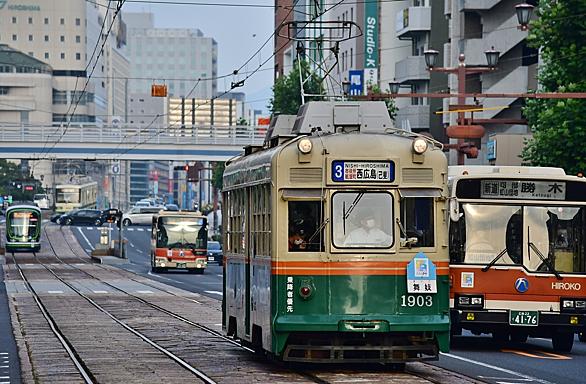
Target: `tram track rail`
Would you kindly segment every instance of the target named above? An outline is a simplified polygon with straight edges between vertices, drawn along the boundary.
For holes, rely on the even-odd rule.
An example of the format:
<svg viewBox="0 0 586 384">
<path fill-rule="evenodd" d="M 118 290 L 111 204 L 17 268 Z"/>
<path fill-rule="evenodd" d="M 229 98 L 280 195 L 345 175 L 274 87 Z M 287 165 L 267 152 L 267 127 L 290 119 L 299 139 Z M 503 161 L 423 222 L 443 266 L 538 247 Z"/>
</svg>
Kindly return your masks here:
<svg viewBox="0 0 586 384">
<path fill-rule="evenodd" d="M 346 380 L 366 382 L 406 382 L 415 383 L 432 382 L 437 383 L 446 381 L 437 380 L 420 371 L 408 369 L 404 372 L 390 371 L 388 367 L 371 367 L 365 370 L 358 367 L 352 370 L 319 366 L 310 367 L 271 361 L 252 353 L 254 350 L 215 330 L 170 310 L 180 299 L 217 311 L 209 303 L 201 302 L 165 289 L 158 282 L 148 283 L 147 279 L 137 279 L 132 277 L 132 273 L 107 266 L 90 262 L 87 253 L 81 249 L 65 228 L 54 228 L 51 233 L 45 232 L 45 247 L 51 254 L 38 255 L 33 260 L 38 264 L 42 264 L 43 269 L 36 269 L 37 274 L 41 271 L 58 280 L 94 308 L 107 316 L 126 330 L 162 353 L 154 346 L 116 321 L 113 316 L 154 343 L 163 343 L 162 347 L 181 358 L 186 363 L 207 374 L 210 380 L 201 382 L 245 382 L 248 376 L 238 377 L 239 381 L 232 375 L 210 369 L 209 358 L 200 361 L 198 356 L 189 355 L 202 347 L 193 344 L 194 340 L 206 339 L 209 355 L 220 355 L 220 359 L 238 356 L 233 369 L 251 375 L 255 382 L 264 382 L 262 377 L 266 377 L 267 382 L 295 382 L 330 383 Z M 94 298 L 77 291 L 75 285 L 86 278 L 97 281 L 118 294 L 107 298 L 98 296 Z M 120 276 L 121 280 L 129 280 L 154 288 L 163 295 L 141 297 L 111 282 L 111 275 Z M 155 331 L 158 323 L 170 324 L 165 318 L 172 319 L 172 328 L 178 332 L 179 342 L 171 343 Z M 232 353 L 229 348 L 213 354 L 223 348 L 210 338 L 229 343 L 235 350 L 242 350 L 246 355 Z M 203 333 L 196 337 L 190 329 L 196 329 Z M 140 313 L 144 323 L 136 319 L 136 313 Z M 160 305 L 149 301 L 152 297 L 156 301 L 161 300 Z M 166 294 L 176 298 L 172 300 L 165 299 Z M 23 280 L 27 276 L 21 271 Z M 113 312 L 107 315 L 104 311 Z"/>
<path fill-rule="evenodd" d="M 255 350 L 215 330 L 186 318 L 183 316 L 147 300 L 98 277 L 74 264 L 66 261 L 58 255 L 59 253 L 52 242 L 51 237 L 46 234 L 48 242 L 54 256 L 60 263 L 78 271 L 89 277 L 138 302 L 190 326 L 198 329 L 249 353 L 256 353 Z M 147 282 L 130 277 L 128 273 L 122 273 L 116 269 L 108 268 L 100 264 L 92 263 L 88 262 L 72 245 L 63 232 L 63 228 L 59 229 L 71 254 L 75 255 L 78 260 L 73 261 L 81 261 L 85 264 L 91 265 L 99 268 L 108 273 L 114 273 L 122 277 L 153 288 L 157 290 L 173 296 L 199 304 L 203 304 L 195 300 L 185 297 L 164 289 L 154 284 L 148 284 Z M 140 337 L 146 342 L 159 349 L 158 345 L 140 332 L 135 330 L 124 322 L 118 319 L 93 300 L 85 295 L 64 279 L 60 277 L 48 266 L 43 263 L 43 267 L 55 277 L 89 302 L 98 309 L 106 314 L 126 329 Z M 284 368 L 288 372 L 299 376 L 314 383 L 326 384 L 330 382 L 315 375 L 302 371 L 289 368 Z M 188 369 L 189 364 L 182 360 L 181 365 Z M 201 380 L 204 382 L 214 383 L 214 380 L 206 376 L 209 381 Z"/>
</svg>

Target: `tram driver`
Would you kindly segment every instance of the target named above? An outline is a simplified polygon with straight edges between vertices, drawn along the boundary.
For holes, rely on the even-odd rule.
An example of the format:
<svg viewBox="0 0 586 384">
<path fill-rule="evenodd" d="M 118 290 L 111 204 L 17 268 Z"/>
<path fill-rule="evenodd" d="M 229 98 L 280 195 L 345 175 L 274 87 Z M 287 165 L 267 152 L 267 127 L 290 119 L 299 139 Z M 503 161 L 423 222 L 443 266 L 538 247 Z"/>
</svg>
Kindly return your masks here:
<svg viewBox="0 0 586 384">
<path fill-rule="evenodd" d="M 344 242 L 344 246 L 357 246 L 361 245 L 379 247 L 389 247 L 392 243 L 392 236 L 391 236 L 379 228 L 374 211 L 370 210 L 364 210 L 358 214 L 360 226 L 349 233 Z"/>
</svg>

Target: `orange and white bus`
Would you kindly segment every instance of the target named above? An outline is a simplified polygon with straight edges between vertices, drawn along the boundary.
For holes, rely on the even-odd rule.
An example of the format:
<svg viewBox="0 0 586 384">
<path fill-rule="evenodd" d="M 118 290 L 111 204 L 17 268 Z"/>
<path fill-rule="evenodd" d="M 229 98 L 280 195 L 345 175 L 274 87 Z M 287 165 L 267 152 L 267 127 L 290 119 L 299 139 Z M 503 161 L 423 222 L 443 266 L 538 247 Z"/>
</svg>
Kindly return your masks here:
<svg viewBox="0 0 586 384">
<path fill-rule="evenodd" d="M 151 266 L 153 272 L 160 272 L 169 269 L 182 269 L 190 272 L 202 274 L 207 266 L 207 240 L 208 236 L 207 219 L 198 212 L 168 211 L 160 211 L 160 213 L 153 216 L 151 238 Z"/>
<path fill-rule="evenodd" d="M 459 335 L 464 328 L 475 334 L 490 333 L 499 341 L 525 342 L 528 336 L 551 338 L 556 351 L 571 352 L 575 333 L 582 333 L 586 326 L 586 178 L 566 175 L 563 169 L 538 167 L 466 166 L 449 167 L 450 202 L 449 207 L 450 224 L 449 235 L 451 292 L 450 297 L 452 334 Z"/>
</svg>

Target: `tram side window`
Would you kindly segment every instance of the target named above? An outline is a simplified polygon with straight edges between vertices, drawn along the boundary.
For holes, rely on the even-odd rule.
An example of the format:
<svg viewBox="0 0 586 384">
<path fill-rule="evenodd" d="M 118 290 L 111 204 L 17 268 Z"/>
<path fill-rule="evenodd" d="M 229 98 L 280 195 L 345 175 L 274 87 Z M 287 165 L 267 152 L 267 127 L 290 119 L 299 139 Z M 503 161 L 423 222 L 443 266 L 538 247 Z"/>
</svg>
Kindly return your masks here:
<svg viewBox="0 0 586 384">
<path fill-rule="evenodd" d="M 417 197 L 415 198 L 407 197 L 401 199 L 401 237 L 405 239 L 406 244 L 412 247 L 429 247 L 434 246 L 434 202 L 433 198 L 427 197 Z"/>
<path fill-rule="evenodd" d="M 288 204 L 288 232 L 289 237 L 288 246 L 290 252 L 319 251 L 324 251 L 323 227 L 320 229 L 323 218 L 323 208 L 320 201 L 290 201 Z"/>
</svg>

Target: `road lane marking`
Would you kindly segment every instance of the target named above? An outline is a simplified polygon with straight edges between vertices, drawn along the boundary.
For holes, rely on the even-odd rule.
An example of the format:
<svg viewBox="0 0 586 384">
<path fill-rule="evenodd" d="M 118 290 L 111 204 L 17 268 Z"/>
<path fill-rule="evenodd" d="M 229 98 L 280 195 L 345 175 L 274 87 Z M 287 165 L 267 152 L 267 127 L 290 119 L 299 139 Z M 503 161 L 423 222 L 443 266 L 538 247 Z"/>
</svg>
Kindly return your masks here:
<svg viewBox="0 0 586 384">
<path fill-rule="evenodd" d="M 87 230 L 92 230 L 95 228 L 93 227 L 86 227 Z"/>
<path fill-rule="evenodd" d="M 142 228 L 137 228 L 137 231 L 139 231 L 143 232 L 145 230 Z"/>
<path fill-rule="evenodd" d="M 52 291 L 54 290 L 49 290 L 51 291 L 47 291 L 47 293 L 52 294 L 61 294 L 64 292 L 59 290 Z"/>
<path fill-rule="evenodd" d="M 571 357 L 557 354 L 544 351 L 526 351 L 510 349 L 501 349 L 501 352 L 507 353 L 511 353 L 516 354 L 522 356 L 541 359 L 564 360 L 571 360 Z"/>
<path fill-rule="evenodd" d="M 529 375 L 524 374 L 511 370 L 503 368 L 489 364 L 474 360 L 462 357 L 449 353 L 444 353 L 440 352 L 441 355 L 458 360 L 481 366 L 487 368 L 506 373 L 515 376 L 534 381 L 544 384 L 552 384 L 551 382 L 533 377 Z"/>
<path fill-rule="evenodd" d="M 214 294 L 222 296 L 223 294 L 222 292 L 218 291 L 209 291 L 207 290 L 203 292 L 206 292 L 204 293 Z"/>
<path fill-rule="evenodd" d="M 478 376 L 478 378 L 492 380 L 496 380 L 494 381 L 501 380 L 511 380 L 512 378 L 495 377 L 487 376 Z M 531 379 L 517 378 L 513 379 L 516 381 L 523 381 L 528 382 L 532 381 Z"/>
<path fill-rule="evenodd" d="M 109 293 L 107 291 L 99 290 L 94 290 L 93 293 L 98 294 L 105 294 Z"/>
<path fill-rule="evenodd" d="M 134 231 L 134 228 L 127 228 L 126 230 L 130 232 Z"/>
<path fill-rule="evenodd" d="M 134 244 L 131 242 L 129 243 L 132 248 L 136 248 Z"/>
<path fill-rule="evenodd" d="M 83 232 L 80 227 L 77 227 L 78 232 L 79 232 L 91 249 L 93 250 L 95 249 L 93 245 L 91 244 L 89 240 Z"/>
<path fill-rule="evenodd" d="M 155 292 L 148 290 L 139 290 L 135 292 L 138 292 L 136 293 L 143 294 L 152 294 Z"/>
</svg>

